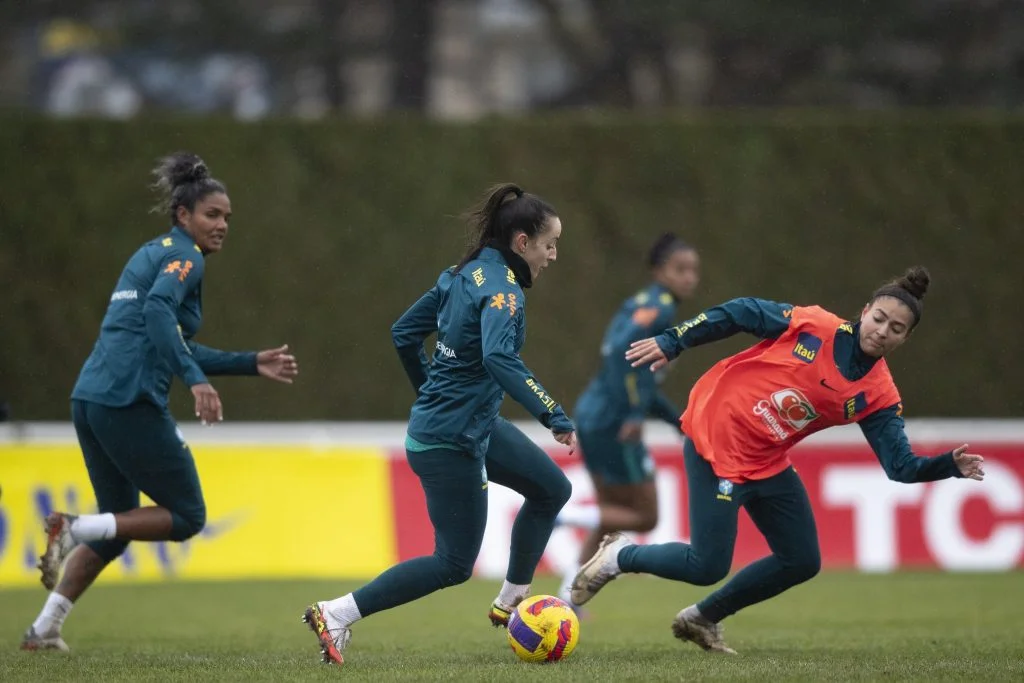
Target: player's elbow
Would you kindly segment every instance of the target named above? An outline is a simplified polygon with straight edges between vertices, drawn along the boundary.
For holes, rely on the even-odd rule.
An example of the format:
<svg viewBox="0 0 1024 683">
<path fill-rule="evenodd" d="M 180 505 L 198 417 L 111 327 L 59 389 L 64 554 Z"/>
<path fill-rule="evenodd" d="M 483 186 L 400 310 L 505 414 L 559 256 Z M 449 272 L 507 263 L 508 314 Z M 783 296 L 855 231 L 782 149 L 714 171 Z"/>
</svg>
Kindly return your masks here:
<svg viewBox="0 0 1024 683">
<path fill-rule="evenodd" d="M 396 349 L 400 350 L 410 345 L 405 332 L 398 321 L 391 328 L 391 336 L 393 345 Z"/>
<path fill-rule="evenodd" d="M 168 318 L 174 319 L 174 315 L 173 310 L 169 304 L 157 297 L 150 296 L 144 301 L 142 312 L 144 322 L 148 330 L 160 329 Z"/>
<path fill-rule="evenodd" d="M 903 483 L 913 483 L 917 481 L 915 472 L 912 467 L 894 465 L 886 468 L 887 477 L 892 481 Z"/>
<path fill-rule="evenodd" d="M 493 352 L 484 352 L 482 360 L 482 364 L 487 372 L 496 377 L 500 376 L 504 367 L 504 359 L 502 354 Z"/>
</svg>

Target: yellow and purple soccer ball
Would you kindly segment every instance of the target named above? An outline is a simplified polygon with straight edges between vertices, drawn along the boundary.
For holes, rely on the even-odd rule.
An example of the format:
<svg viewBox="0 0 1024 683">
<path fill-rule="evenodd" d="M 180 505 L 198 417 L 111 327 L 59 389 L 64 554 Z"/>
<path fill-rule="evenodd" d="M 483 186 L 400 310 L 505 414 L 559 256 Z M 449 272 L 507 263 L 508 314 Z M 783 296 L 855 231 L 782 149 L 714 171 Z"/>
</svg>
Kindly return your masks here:
<svg viewBox="0 0 1024 683">
<path fill-rule="evenodd" d="M 507 637 L 513 650 L 519 658 L 526 662 L 537 663 L 555 662 L 565 658 L 575 649 L 579 639 L 579 621 L 577 615 L 567 603 L 556 597 L 548 595 L 539 595 L 524 599 L 512 613 L 508 622 Z"/>
</svg>

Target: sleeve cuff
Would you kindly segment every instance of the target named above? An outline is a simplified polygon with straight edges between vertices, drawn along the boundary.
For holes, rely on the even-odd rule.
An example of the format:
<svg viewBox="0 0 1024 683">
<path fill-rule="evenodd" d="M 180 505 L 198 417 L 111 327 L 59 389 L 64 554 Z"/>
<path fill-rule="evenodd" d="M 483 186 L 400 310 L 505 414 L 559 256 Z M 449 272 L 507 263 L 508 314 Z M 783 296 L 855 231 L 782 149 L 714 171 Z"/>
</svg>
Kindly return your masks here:
<svg viewBox="0 0 1024 683">
<path fill-rule="evenodd" d="M 257 352 L 245 352 L 243 355 L 243 360 L 242 367 L 247 375 L 259 375 L 257 359 L 258 355 Z"/>
<path fill-rule="evenodd" d="M 948 472 L 950 478 L 965 478 L 955 463 L 953 456 L 953 451 L 949 451 L 938 456 L 940 458 L 944 461 L 944 465 Z"/>
<path fill-rule="evenodd" d="M 557 413 L 546 413 L 542 419 L 542 423 L 554 433 L 565 433 L 575 431 L 575 427 L 571 420 L 561 410 Z"/>
<path fill-rule="evenodd" d="M 679 343 L 663 333 L 655 337 L 655 340 L 661 350 L 668 360 L 672 360 L 678 357 L 681 349 Z"/>
<path fill-rule="evenodd" d="M 193 365 L 187 369 L 183 377 L 185 384 L 190 387 L 200 384 L 204 384 L 208 383 L 208 379 L 202 371 L 197 365 Z"/>
</svg>

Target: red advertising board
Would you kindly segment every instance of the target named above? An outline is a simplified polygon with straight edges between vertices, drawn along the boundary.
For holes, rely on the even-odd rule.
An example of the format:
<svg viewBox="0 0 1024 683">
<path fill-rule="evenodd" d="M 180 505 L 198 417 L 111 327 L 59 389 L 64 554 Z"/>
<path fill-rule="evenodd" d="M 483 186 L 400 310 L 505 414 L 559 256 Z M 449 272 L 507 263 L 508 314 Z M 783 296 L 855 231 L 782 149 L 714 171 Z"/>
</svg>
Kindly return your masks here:
<svg viewBox="0 0 1024 683">
<path fill-rule="evenodd" d="M 903 484 L 889 481 L 866 443 L 844 439 L 834 443 L 801 444 L 792 453 L 792 459 L 810 495 L 817 522 L 824 566 L 877 572 L 913 567 L 928 567 L 949 570 L 995 571 L 1024 567 L 1024 444 L 1014 440 L 979 444 L 971 449 L 986 456 L 984 483 L 960 479 L 920 484 Z M 418 481 L 405 462 L 403 451 L 394 448 L 391 469 L 399 558 L 404 559 L 432 552 L 433 536 Z M 647 543 L 688 539 L 687 490 L 680 445 L 668 444 L 651 447 L 658 469 L 660 521 L 656 530 L 637 539 Z M 491 486 L 488 529 L 476 569 L 483 576 L 502 576 L 506 565 L 511 524 L 522 498 L 505 488 Z M 574 560 L 583 534 L 577 530 L 556 529 L 542 564 L 542 571 L 560 571 Z M 745 513 L 741 514 L 734 569 L 768 554 L 768 548 Z M 554 445 L 549 450 L 573 482 L 574 492 L 570 505 L 591 500 L 591 486 L 581 463 Z M 939 453 L 960 443 L 919 441 L 913 445 L 919 453 Z"/>
</svg>

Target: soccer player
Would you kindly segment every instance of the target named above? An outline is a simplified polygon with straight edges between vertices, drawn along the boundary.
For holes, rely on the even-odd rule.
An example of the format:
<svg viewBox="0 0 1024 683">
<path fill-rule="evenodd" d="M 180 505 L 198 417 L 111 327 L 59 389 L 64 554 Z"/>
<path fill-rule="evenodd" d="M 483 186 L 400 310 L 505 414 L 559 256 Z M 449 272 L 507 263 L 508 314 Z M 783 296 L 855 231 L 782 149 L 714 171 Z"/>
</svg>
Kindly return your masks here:
<svg viewBox="0 0 1024 683">
<path fill-rule="evenodd" d="M 814 519 L 808 496 L 786 453 L 808 435 L 834 425 L 858 423 L 890 480 L 907 483 L 932 481 L 955 477 L 983 480 L 982 456 L 968 453 L 966 444 L 933 458 L 914 455 L 905 434 L 901 400 L 884 357 L 905 342 L 920 320 L 930 277 L 925 268 L 915 267 L 875 291 L 854 323 L 818 307 L 798 307 L 748 297 L 727 302 L 659 335 L 634 343 L 627 356 L 635 367 L 649 365 L 655 371 L 687 348 L 725 338 L 742 331 L 759 336 L 763 341 L 714 365 L 693 387 L 681 423 L 685 434 L 684 455 L 688 481 L 691 543 L 636 545 L 620 532 L 605 536 L 597 553 L 581 568 L 571 591 L 576 604 L 586 603 L 608 582 L 624 572 L 645 573 L 697 585 L 711 585 L 723 579 L 730 569 L 736 536 L 738 509 L 744 507 L 770 547 L 772 554 L 749 565 L 705 599 L 680 611 L 672 624 L 675 637 L 694 642 L 705 650 L 735 654 L 723 640 L 720 621 L 746 607 L 766 600 L 817 575 L 821 561 Z"/>
<path fill-rule="evenodd" d="M 21 648 L 68 650 L 60 629 L 73 605 L 111 561 L 122 553 L 130 541 L 184 541 L 198 533 L 205 525 L 206 509 L 193 457 L 166 405 L 173 375 L 189 386 L 195 400 L 195 415 L 208 425 L 223 420 L 221 400 L 207 377 L 213 375 L 258 375 L 291 384 L 299 369 L 287 346 L 257 352 L 225 352 L 193 342 L 202 321 L 201 285 L 207 257 L 223 249 L 232 208 L 224 185 L 210 176 L 207 166 L 197 155 L 181 152 L 162 159 L 154 172 L 161 199 L 158 209 L 168 214 L 172 230 L 144 244 L 127 262 L 113 291 L 96 343 L 72 391 L 72 419 L 98 506 L 98 514 L 73 515 L 55 511 L 46 518 L 47 544 L 39 565 L 44 586 L 52 591 L 38 617 L 24 635 Z M 140 508 L 140 490 L 156 504 Z M 58 585 L 58 577 L 63 560 L 68 561 Z"/>
<path fill-rule="evenodd" d="M 507 577 L 488 615 L 495 625 L 507 624 L 509 614 L 529 592 L 532 576 L 552 530 L 557 513 L 572 492 L 568 481 L 550 459 L 515 428 L 497 416 L 506 391 L 536 417 L 571 454 L 575 448 L 575 427 L 518 356 L 525 338 L 525 291 L 556 258 L 561 223 L 554 209 L 539 197 L 508 183 L 494 188 L 469 217 L 478 237 L 458 266 L 441 274 L 436 284 L 394 325 L 394 340 L 418 394 L 411 411 L 406 440 L 406 459 L 421 481 L 435 535 L 434 554 L 399 563 L 354 592 L 333 600 L 311 604 L 302 617 L 317 635 L 325 662 L 343 664 L 342 652 L 351 638 L 351 626 L 360 619 L 469 580 L 482 542 L 487 516 L 488 479 L 509 486 L 527 498 L 514 524 Z M 435 329 L 437 337 L 432 361 L 426 373 L 421 341 Z"/>
<path fill-rule="evenodd" d="M 616 531 L 647 532 L 658 524 L 658 502 L 653 463 L 642 439 L 644 419 L 651 415 L 661 417 L 677 427 L 679 410 L 657 389 L 665 371 L 656 374 L 632 367 L 623 357 L 631 343 L 671 326 L 678 302 L 691 297 L 699 282 L 699 256 L 695 249 L 673 234 L 663 234 L 651 246 L 648 258 L 652 281 L 647 287 L 624 302 L 607 327 L 601 347 L 602 364 L 599 372 L 591 381 L 579 399 L 574 413 L 583 460 L 593 483 L 596 505 L 565 506 L 556 520 L 557 524 L 587 529 L 589 533 L 581 549 L 579 563 L 593 556 L 605 534 Z M 566 574 L 558 596 L 571 603 L 571 586 L 579 567 L 578 562 Z"/>
</svg>

